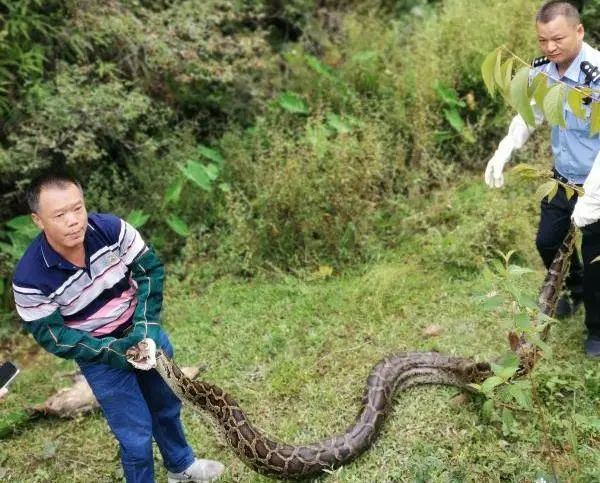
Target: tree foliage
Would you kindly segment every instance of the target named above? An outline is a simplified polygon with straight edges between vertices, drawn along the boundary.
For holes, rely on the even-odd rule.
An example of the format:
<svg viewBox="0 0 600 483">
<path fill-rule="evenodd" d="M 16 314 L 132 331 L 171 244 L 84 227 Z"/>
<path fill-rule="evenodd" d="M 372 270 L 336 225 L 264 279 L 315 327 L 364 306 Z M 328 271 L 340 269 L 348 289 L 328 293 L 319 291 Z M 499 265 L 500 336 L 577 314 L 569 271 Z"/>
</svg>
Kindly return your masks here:
<svg viewBox="0 0 600 483">
<path fill-rule="evenodd" d="M 572 113 L 578 118 L 584 120 L 589 120 L 590 126 L 590 136 L 597 134 L 600 130 L 600 91 L 584 86 L 571 86 L 557 79 L 553 79 L 543 71 L 532 76 L 534 72 L 526 64 L 513 74 L 513 61 L 524 62 L 515 55 L 508 51 L 510 58 L 503 63 L 502 59 L 507 49 L 497 48 L 488 55 L 483 62 L 481 68 L 482 77 L 491 96 L 499 92 L 504 98 L 523 118 L 528 125 L 535 126 L 536 122 L 532 104 L 541 112 L 550 125 L 567 126 L 564 113 L 565 106 L 569 106 Z"/>
<path fill-rule="evenodd" d="M 75 2 L 30 2 L 11 2 L 27 9 L 31 49 L 40 44 L 43 54 L 42 73 L 13 78 L 6 100 L 8 109 L 0 134 L 0 241 L 10 243 L 7 221 L 26 212 L 22 191 L 39 170 L 67 165 L 82 178 L 90 210 L 115 212 L 135 223 L 166 258 L 182 255 L 184 260 L 209 260 L 222 270 L 251 273 L 266 265 L 289 269 L 320 264 L 345 264 L 371 256 L 385 243 L 393 244 L 416 223 L 408 214 L 416 200 L 470 168 L 477 167 L 498 137 L 493 124 L 505 117 L 501 101 L 488 99 L 478 73 L 481 60 L 497 38 L 510 39 L 514 50 L 526 49 L 533 1 L 483 2 L 410 0 L 405 2 L 297 0 L 293 2 L 220 0 Z M 29 48 L 24 36 L 15 33 L 2 39 L 23 49 Z M 2 272 L 9 275 L 13 261 L 2 254 Z M 481 262 L 480 255 L 466 264 L 471 268 Z M 0 62 L 8 57 L 9 50 L 2 50 Z M 470 36 L 465 39 L 465 18 Z"/>
</svg>

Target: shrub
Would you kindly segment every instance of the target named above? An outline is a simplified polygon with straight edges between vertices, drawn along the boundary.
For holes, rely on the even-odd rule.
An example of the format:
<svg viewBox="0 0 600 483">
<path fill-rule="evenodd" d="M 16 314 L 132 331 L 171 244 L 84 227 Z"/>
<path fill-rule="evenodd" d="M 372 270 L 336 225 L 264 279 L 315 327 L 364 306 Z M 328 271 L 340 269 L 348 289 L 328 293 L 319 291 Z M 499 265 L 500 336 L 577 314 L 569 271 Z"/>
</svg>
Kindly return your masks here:
<svg viewBox="0 0 600 483">
<path fill-rule="evenodd" d="M 318 110 L 306 118 L 293 119 L 291 115 L 274 108 L 251 130 L 228 133 L 222 140 L 221 145 L 227 159 L 231 160 L 229 167 L 234 189 L 228 200 L 228 217 L 231 233 L 227 248 L 236 259 L 245 261 L 247 265 L 268 261 L 287 266 L 296 266 L 314 263 L 319 259 L 345 261 L 364 255 L 372 235 L 372 217 L 382 199 L 390 194 L 392 180 L 398 164 L 397 159 L 389 156 L 388 130 L 380 124 L 360 121 L 360 127 L 351 128 L 350 132 L 338 132 L 328 124 L 327 111 Z"/>
</svg>

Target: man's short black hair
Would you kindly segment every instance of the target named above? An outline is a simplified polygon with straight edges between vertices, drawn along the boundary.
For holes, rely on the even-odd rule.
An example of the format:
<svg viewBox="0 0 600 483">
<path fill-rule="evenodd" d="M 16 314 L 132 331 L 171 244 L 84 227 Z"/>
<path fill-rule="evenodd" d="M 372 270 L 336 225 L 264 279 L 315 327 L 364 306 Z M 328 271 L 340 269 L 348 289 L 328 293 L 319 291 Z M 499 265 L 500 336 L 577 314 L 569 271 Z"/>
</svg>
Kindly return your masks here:
<svg viewBox="0 0 600 483">
<path fill-rule="evenodd" d="M 67 171 L 62 171 L 52 170 L 54 171 L 45 172 L 34 178 L 26 192 L 26 197 L 28 205 L 32 213 L 37 213 L 39 210 L 39 200 L 42 189 L 49 187 L 67 188 L 71 183 L 75 185 L 83 192 L 81 185 L 77 179 L 72 174 Z"/>
<path fill-rule="evenodd" d="M 536 22 L 544 24 L 549 23 L 557 17 L 562 15 L 572 22 L 573 24 L 577 25 L 581 23 L 580 15 L 578 9 L 573 4 L 563 0 L 550 0 L 541 6 L 536 15 Z"/>
</svg>

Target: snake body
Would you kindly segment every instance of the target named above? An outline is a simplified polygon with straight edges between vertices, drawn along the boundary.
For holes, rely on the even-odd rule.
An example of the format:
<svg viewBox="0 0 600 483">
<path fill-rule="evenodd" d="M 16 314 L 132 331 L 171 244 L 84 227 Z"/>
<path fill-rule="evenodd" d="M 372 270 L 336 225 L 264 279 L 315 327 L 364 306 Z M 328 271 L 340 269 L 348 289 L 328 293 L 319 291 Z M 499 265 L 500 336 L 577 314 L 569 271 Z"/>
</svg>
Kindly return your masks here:
<svg viewBox="0 0 600 483">
<path fill-rule="evenodd" d="M 378 435 L 392 402 L 393 393 L 420 384 L 441 384 L 463 387 L 472 382 L 479 382 L 491 373 L 488 363 L 477 363 L 468 358 L 452 357 L 437 353 L 417 352 L 402 353 L 384 358 L 375 365 L 368 377 L 360 411 L 354 423 L 343 432 L 313 443 L 302 445 L 292 445 L 274 440 L 252 425 L 236 401 L 217 386 L 185 377 L 175 363 L 159 350 L 157 354 L 157 370 L 179 398 L 207 414 L 238 457 L 254 470 L 262 474 L 274 477 L 296 479 L 310 477 L 346 464 L 368 449 Z"/>
<path fill-rule="evenodd" d="M 313 443 L 298 445 L 289 444 L 275 440 L 253 425 L 235 400 L 218 386 L 186 377 L 175 363 L 163 351 L 158 351 L 156 357 L 156 369 L 178 397 L 208 417 L 239 458 L 254 470 L 262 474 L 278 478 L 298 479 L 316 476 L 327 470 L 331 470 L 350 462 L 370 447 L 378 435 L 392 404 L 394 393 L 421 384 L 435 384 L 450 385 L 468 389 L 468 384 L 480 382 L 491 374 L 490 364 L 431 352 L 407 352 L 383 358 L 373 368 L 367 379 L 360 410 L 354 422 L 345 431 Z M 571 228 L 551 267 L 548 271 L 539 298 L 540 311 L 549 316 L 553 315 L 567 270 L 574 244 L 575 230 Z M 536 360 L 537 349 L 526 341 L 524 337 L 512 333 L 511 347 L 521 356 L 522 374 L 532 368 Z"/>
</svg>

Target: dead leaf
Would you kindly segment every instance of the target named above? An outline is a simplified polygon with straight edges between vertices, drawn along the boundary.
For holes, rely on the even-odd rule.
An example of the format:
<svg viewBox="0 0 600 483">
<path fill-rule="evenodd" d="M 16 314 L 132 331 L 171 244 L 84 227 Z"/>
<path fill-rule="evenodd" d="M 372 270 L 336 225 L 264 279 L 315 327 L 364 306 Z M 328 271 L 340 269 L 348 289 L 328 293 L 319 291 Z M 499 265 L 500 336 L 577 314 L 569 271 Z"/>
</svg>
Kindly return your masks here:
<svg viewBox="0 0 600 483">
<path fill-rule="evenodd" d="M 432 324 L 423 329 L 422 334 L 423 335 L 427 337 L 435 337 L 440 335 L 440 334 L 443 330 L 442 326 L 441 326 L 437 324 Z"/>
<path fill-rule="evenodd" d="M 450 400 L 450 404 L 455 407 L 459 406 L 463 406 L 469 402 L 471 398 L 469 394 L 465 392 L 464 392 L 457 395 Z"/>
<path fill-rule="evenodd" d="M 62 418 L 73 418 L 90 412 L 99 407 L 94 395 L 90 387 L 85 379 L 80 373 L 74 376 L 75 382 L 73 386 L 61 389 L 42 403 L 34 406 L 31 410 L 34 413 L 54 416 Z M 197 366 L 193 367 L 184 367 L 180 370 L 190 379 L 194 379 L 203 368 L 203 366 Z"/>
</svg>

